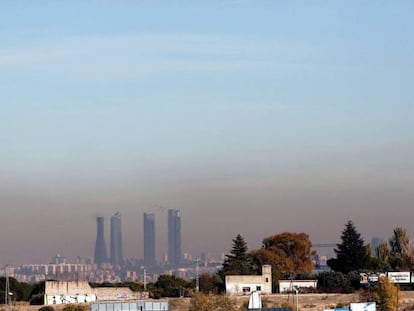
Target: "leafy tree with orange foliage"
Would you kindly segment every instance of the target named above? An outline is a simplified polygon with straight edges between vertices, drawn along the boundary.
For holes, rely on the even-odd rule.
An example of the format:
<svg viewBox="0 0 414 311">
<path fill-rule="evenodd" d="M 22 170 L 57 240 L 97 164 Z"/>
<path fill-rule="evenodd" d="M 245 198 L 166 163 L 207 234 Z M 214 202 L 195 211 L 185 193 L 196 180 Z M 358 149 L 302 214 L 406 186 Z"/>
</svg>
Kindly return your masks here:
<svg viewBox="0 0 414 311">
<path fill-rule="evenodd" d="M 270 264 L 272 267 L 272 277 L 274 284 L 284 275 L 289 274 L 310 273 L 314 266 L 312 259 L 317 254 L 312 248 L 312 244 L 307 234 L 303 233 L 297 233 L 285 232 L 267 237 L 263 241 L 263 248 L 250 253 L 251 260 L 256 271 L 260 270 L 263 264 Z"/>
</svg>

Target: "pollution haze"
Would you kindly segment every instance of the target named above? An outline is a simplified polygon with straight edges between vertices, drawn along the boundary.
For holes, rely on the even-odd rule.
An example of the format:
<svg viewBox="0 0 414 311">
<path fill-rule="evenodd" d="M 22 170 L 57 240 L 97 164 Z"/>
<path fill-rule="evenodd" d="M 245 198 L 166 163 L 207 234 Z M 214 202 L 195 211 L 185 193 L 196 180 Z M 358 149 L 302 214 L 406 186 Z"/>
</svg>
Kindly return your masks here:
<svg viewBox="0 0 414 311">
<path fill-rule="evenodd" d="M 160 261 L 167 252 L 167 208 L 181 210 L 182 250 L 196 256 L 203 252 L 217 254 L 229 252 L 236 234 L 244 235 L 250 249 L 260 248 L 263 237 L 286 231 L 308 233 L 313 243 L 337 243 L 346 222 L 351 219 L 367 243 L 374 237 L 389 238 L 395 226 L 404 227 L 412 235 L 414 186 L 414 97 L 412 84 L 414 77 L 413 3 L 409 1 L 386 2 L 370 1 L 168 1 L 54 1 L 41 0 L 34 2 L 4 2 L 0 4 L 0 186 L 0 264 L 47 263 L 58 252 L 72 261 L 77 257 L 93 258 L 96 235 L 96 216 L 104 216 L 107 248 L 109 244 L 109 217 L 117 212 L 121 213 L 125 258 L 143 258 L 143 212 L 155 212 L 156 256 Z"/>
</svg>

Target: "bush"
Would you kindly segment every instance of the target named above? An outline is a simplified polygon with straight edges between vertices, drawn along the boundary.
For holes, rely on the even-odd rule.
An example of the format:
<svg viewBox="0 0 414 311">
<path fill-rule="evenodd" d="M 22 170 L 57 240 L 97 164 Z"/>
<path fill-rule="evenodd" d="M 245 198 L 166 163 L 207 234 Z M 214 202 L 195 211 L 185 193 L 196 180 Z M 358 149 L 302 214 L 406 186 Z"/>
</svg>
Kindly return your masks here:
<svg viewBox="0 0 414 311">
<path fill-rule="evenodd" d="M 345 274 L 340 272 L 328 271 L 327 272 L 323 272 L 317 275 L 318 285 L 318 289 L 330 293 L 351 293 L 355 290 L 351 283 L 351 278 L 353 283 L 355 282 L 355 273 Z"/>
<path fill-rule="evenodd" d="M 372 295 L 373 301 L 375 301 L 379 310 L 397 310 L 398 306 L 398 302 L 400 299 L 400 294 L 398 288 L 392 283 L 390 281 L 387 277 L 380 277 L 379 281 L 373 290 Z"/>
<path fill-rule="evenodd" d="M 32 295 L 32 296 L 29 301 L 30 305 L 43 305 L 44 303 L 44 294 L 35 294 L 37 295 Z"/>
<path fill-rule="evenodd" d="M 66 305 L 63 309 L 63 311 L 86 311 L 88 310 L 88 306 L 84 305 L 76 304 L 70 304 Z"/>
<path fill-rule="evenodd" d="M 238 310 L 238 308 L 234 301 L 227 296 L 221 295 L 209 295 L 201 293 L 197 293 L 192 296 L 190 303 L 189 311 L 234 311 Z"/>
</svg>

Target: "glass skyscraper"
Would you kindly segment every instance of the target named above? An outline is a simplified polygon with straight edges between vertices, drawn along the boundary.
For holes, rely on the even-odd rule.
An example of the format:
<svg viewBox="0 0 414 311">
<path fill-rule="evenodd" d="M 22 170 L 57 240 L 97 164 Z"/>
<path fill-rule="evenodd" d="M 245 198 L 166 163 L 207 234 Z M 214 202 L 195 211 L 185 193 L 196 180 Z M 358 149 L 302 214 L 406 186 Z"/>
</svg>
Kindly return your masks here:
<svg viewBox="0 0 414 311">
<path fill-rule="evenodd" d="M 121 214 L 118 212 L 112 216 L 111 219 L 111 235 L 110 233 L 111 240 L 110 249 L 111 263 L 115 265 L 121 265 L 123 262 L 123 258 L 122 237 Z"/>
<path fill-rule="evenodd" d="M 94 258 L 94 262 L 98 265 L 99 265 L 108 261 L 106 245 L 104 237 L 104 217 L 97 217 L 96 222 L 97 220 L 97 236 L 96 240 Z"/>
<path fill-rule="evenodd" d="M 144 228 L 143 226 L 144 234 L 144 262 L 145 266 L 151 266 L 155 265 L 155 217 L 153 213 L 144 213 L 144 224 L 143 222 Z"/>
<path fill-rule="evenodd" d="M 168 212 L 168 261 L 170 265 L 178 266 L 181 262 L 182 253 L 181 246 L 181 218 L 179 210 L 169 209 Z"/>
</svg>

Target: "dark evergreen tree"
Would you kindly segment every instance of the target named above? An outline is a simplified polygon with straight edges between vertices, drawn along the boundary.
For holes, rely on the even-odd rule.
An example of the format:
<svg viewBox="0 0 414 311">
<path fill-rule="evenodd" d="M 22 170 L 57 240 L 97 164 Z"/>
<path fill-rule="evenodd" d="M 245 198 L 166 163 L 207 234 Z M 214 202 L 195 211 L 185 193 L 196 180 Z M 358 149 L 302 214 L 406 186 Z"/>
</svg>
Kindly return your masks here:
<svg viewBox="0 0 414 311">
<path fill-rule="evenodd" d="M 360 233 L 358 233 L 352 221 L 348 221 L 348 222 L 345 226 L 345 228 L 342 232 L 341 238 L 341 242 L 334 250 L 336 254 L 336 258 L 328 260 L 328 266 L 333 270 L 338 272 L 347 273 L 351 271 L 359 270 L 365 268 L 369 263 L 369 259 L 370 257 L 367 251 L 367 247 L 364 245 L 364 241 L 361 237 Z"/>
<path fill-rule="evenodd" d="M 248 249 L 247 244 L 242 236 L 239 233 L 234 240 L 233 238 L 233 245 L 232 249 L 229 254 L 226 255 L 226 259 L 224 261 L 222 269 L 219 271 L 219 275 L 223 277 L 226 275 L 246 275 L 251 274 L 251 263 L 250 258 L 248 254 Z"/>
</svg>

